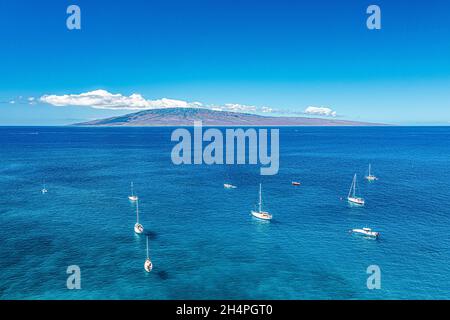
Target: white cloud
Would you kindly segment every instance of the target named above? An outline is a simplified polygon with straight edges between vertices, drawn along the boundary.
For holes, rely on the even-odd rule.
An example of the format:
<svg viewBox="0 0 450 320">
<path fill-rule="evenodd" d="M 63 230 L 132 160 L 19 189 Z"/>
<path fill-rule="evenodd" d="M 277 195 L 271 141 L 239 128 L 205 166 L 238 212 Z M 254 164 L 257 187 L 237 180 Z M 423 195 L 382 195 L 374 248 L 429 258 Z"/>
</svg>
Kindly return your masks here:
<svg viewBox="0 0 450 320">
<path fill-rule="evenodd" d="M 125 96 L 121 94 L 112 94 L 105 90 L 97 90 L 79 94 L 51 95 L 45 95 L 40 98 L 40 101 L 46 103 L 56 106 L 83 106 L 101 109 L 124 109 L 133 110 L 180 107 L 184 108 L 193 107 L 201 107 L 201 104 L 197 102 L 190 103 L 185 101 L 180 100 L 166 99 L 166 98 L 155 100 L 146 100 L 142 95 L 134 93 L 129 96 Z"/>
<path fill-rule="evenodd" d="M 336 117 L 337 115 L 336 111 L 326 107 L 316 107 L 310 106 L 305 109 L 304 113 L 310 115 L 323 116 L 332 117 Z"/>
<path fill-rule="evenodd" d="M 102 89 L 79 94 L 49 95 L 44 95 L 37 99 L 33 97 L 28 98 L 29 103 L 33 104 L 38 101 L 55 106 L 74 106 L 89 107 L 98 109 L 133 110 L 162 109 L 160 108 L 204 108 L 212 110 L 221 111 L 256 113 L 300 114 L 296 111 L 289 111 L 265 106 L 261 107 L 250 105 L 231 103 L 220 105 L 207 105 L 200 102 L 191 102 L 165 98 L 153 100 L 146 99 L 140 94 L 134 93 L 128 96 L 119 93 L 114 94 Z M 323 107 L 314 107 L 310 106 L 301 114 L 336 117 L 337 113 L 331 109 Z"/>
<path fill-rule="evenodd" d="M 231 103 L 226 103 L 228 104 L 220 105 L 209 105 L 203 106 L 206 108 L 217 111 L 227 111 L 231 112 L 250 113 L 254 113 L 259 111 L 259 108 L 255 106 L 239 104 Z"/>
<path fill-rule="evenodd" d="M 28 100 L 28 104 L 30 105 L 34 105 L 36 104 L 36 100 L 35 97 L 28 97 L 27 100 Z"/>
<path fill-rule="evenodd" d="M 224 109 L 227 111 L 238 112 L 256 112 L 258 108 L 256 106 L 239 104 L 232 103 L 234 104 L 229 103 L 224 105 Z"/>
<path fill-rule="evenodd" d="M 257 112 L 258 108 L 255 106 L 236 104 L 227 104 L 220 106 L 206 106 L 199 102 L 189 102 L 181 100 L 177 100 L 164 98 L 155 100 L 147 100 L 141 95 L 135 93 L 129 96 L 118 94 L 113 94 L 105 90 L 97 90 L 79 94 L 51 95 L 45 95 L 38 99 L 42 102 L 57 106 L 83 106 L 101 109 L 115 109 L 138 110 L 152 109 L 169 108 L 205 108 L 222 111 L 245 112 Z"/>
<path fill-rule="evenodd" d="M 266 113 L 270 113 L 274 112 L 274 109 L 270 107 L 262 107 L 261 110 L 261 112 Z"/>
</svg>

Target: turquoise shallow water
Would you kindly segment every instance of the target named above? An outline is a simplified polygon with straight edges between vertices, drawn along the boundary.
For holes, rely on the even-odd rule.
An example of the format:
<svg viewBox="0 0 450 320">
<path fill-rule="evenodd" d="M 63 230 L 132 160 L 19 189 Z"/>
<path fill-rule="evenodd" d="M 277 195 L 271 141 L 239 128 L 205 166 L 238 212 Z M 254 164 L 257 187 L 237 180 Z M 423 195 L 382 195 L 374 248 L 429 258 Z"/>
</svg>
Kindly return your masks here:
<svg viewBox="0 0 450 320">
<path fill-rule="evenodd" d="M 282 128 L 280 134 L 280 170 L 278 175 L 260 177 L 258 166 L 174 166 L 170 159 L 170 128 L 124 128 L 2 127 L 0 133 L 0 296 L 4 299 L 345 299 L 450 299 L 450 128 L 426 127 L 342 128 Z M 134 181 L 140 199 L 141 220 L 148 233 L 154 270 L 149 274 L 144 272 L 145 238 L 133 234 L 134 207 L 127 199 L 130 181 Z M 359 173 L 359 186 L 367 203 L 364 208 L 353 208 L 339 198 L 346 197 L 354 172 Z M 255 220 L 248 213 L 256 205 L 259 181 L 263 183 L 265 206 L 275 217 L 270 224 Z M 66 290 L 66 267 L 75 264 L 81 267 L 81 290 Z M 366 268 L 374 263 L 381 268 L 381 290 L 368 290 Z M 369 226 L 380 231 L 383 237 L 376 241 L 350 235 L 348 229 Z M 369 161 L 380 180 L 374 183 L 363 182 Z M 50 191 L 46 196 L 39 193 L 44 178 Z M 237 189 L 225 190 L 222 185 L 227 182 L 237 185 Z M 292 179 L 304 183 L 301 187 L 290 186 Z"/>
</svg>

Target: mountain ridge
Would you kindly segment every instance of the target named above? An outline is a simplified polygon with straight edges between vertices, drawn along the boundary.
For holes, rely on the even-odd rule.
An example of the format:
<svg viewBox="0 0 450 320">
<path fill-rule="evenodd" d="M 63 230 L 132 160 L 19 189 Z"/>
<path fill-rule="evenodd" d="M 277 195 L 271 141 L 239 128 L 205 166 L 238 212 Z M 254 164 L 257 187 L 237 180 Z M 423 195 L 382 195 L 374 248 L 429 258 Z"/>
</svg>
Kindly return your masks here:
<svg viewBox="0 0 450 320">
<path fill-rule="evenodd" d="M 207 126 L 384 126 L 385 124 L 320 118 L 275 116 L 266 116 L 254 114 L 225 111 L 220 111 L 201 108 L 165 108 L 163 109 L 157 109 L 145 110 L 120 116 L 113 117 L 72 124 L 72 126 L 192 126 L 195 121 L 202 121 L 202 125 Z"/>
</svg>

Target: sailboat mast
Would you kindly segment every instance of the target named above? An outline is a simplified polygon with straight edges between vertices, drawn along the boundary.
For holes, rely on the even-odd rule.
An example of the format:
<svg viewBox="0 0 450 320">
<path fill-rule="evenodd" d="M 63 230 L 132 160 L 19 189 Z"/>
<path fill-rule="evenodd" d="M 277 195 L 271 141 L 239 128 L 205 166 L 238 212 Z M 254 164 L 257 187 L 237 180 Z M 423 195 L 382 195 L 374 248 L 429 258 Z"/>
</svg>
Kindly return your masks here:
<svg viewBox="0 0 450 320">
<path fill-rule="evenodd" d="M 369 164 L 369 178 L 371 175 L 371 164 Z"/>
<path fill-rule="evenodd" d="M 353 180 L 349 191 L 348 196 L 349 198 L 351 196 L 353 187 L 354 179 Z"/>
<path fill-rule="evenodd" d="M 259 212 L 262 212 L 262 193 L 261 195 L 262 191 L 262 185 L 260 182 L 259 197 Z"/>
<path fill-rule="evenodd" d="M 356 193 L 356 174 L 355 174 L 352 182 L 351 187 L 349 191 L 348 197 L 355 197 Z"/>
<path fill-rule="evenodd" d="M 146 238 L 146 245 L 147 259 L 149 259 L 149 255 L 148 244 L 148 235 Z"/>
<path fill-rule="evenodd" d="M 136 201 L 136 213 L 137 223 L 139 223 L 139 204 L 138 206 L 139 201 Z"/>
<path fill-rule="evenodd" d="M 133 187 L 133 182 L 131 182 L 131 195 L 134 196 L 134 187 L 133 189 L 134 185 Z"/>
</svg>

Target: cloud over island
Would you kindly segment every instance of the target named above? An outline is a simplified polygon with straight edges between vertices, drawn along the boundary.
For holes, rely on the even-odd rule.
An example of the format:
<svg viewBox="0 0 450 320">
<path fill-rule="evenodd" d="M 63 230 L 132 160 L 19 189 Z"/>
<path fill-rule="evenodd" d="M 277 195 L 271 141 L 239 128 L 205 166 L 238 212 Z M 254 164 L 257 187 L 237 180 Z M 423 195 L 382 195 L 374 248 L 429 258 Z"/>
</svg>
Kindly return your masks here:
<svg viewBox="0 0 450 320">
<path fill-rule="evenodd" d="M 261 107 L 250 105 L 231 103 L 220 105 L 206 105 L 200 102 L 190 102 L 182 100 L 171 99 L 165 98 L 153 100 L 146 99 L 140 94 L 134 93 L 128 96 L 119 93 L 115 94 L 109 92 L 105 90 L 100 89 L 84 93 L 56 95 L 54 94 L 44 95 L 39 98 L 40 102 L 60 107 L 69 106 L 73 106 L 88 107 L 97 109 L 126 110 L 134 111 L 167 108 L 202 108 L 220 111 L 225 111 L 251 113 L 279 113 L 283 114 L 290 113 L 285 111 L 265 106 Z M 323 107 L 313 107 L 309 106 L 300 114 L 329 117 L 336 117 L 336 111 L 329 108 Z M 297 114 L 300 112 L 291 112 Z"/>
<path fill-rule="evenodd" d="M 336 117 L 337 115 L 336 111 L 326 107 L 318 107 L 310 106 L 306 108 L 304 112 L 306 114 L 320 116 L 332 117 Z"/>
<path fill-rule="evenodd" d="M 56 106 L 84 106 L 99 109 L 110 109 L 133 110 L 138 110 L 177 107 L 181 107 L 185 108 L 190 107 L 200 107 L 203 105 L 198 102 L 194 102 L 190 103 L 185 101 L 170 99 L 147 100 L 142 95 L 134 93 L 129 96 L 127 96 L 120 94 L 113 94 L 105 90 L 97 90 L 79 94 L 49 95 L 45 95 L 40 98 L 40 101 L 46 103 Z"/>
</svg>

